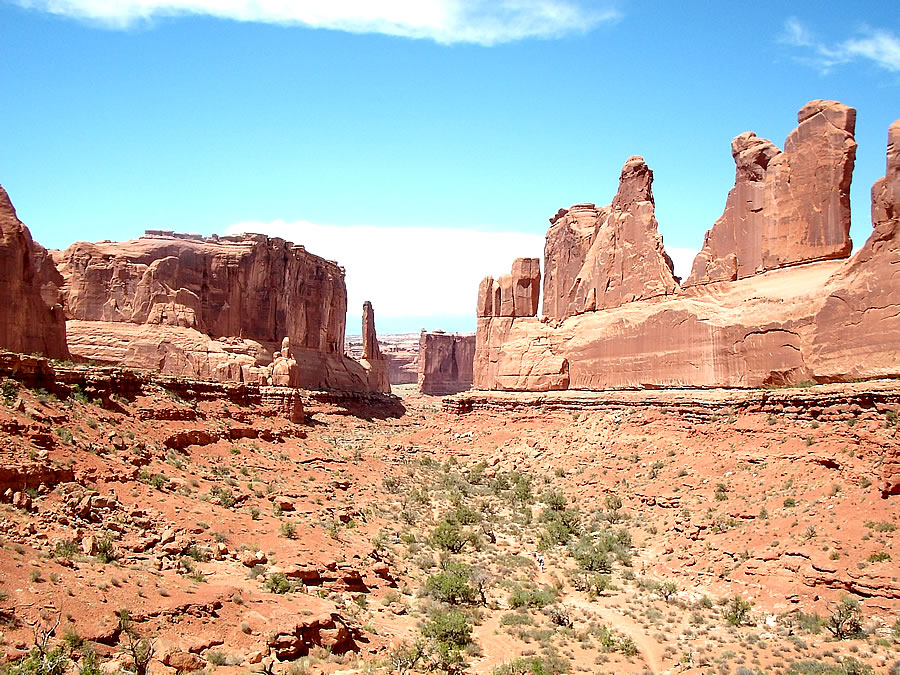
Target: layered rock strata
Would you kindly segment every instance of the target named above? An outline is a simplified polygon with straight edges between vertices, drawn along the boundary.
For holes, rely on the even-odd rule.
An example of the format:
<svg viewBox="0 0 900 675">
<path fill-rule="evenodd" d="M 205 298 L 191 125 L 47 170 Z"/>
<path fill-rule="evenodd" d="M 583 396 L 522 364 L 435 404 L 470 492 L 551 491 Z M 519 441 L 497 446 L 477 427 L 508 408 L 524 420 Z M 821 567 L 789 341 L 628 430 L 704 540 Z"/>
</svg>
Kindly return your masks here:
<svg viewBox="0 0 900 675">
<path fill-rule="evenodd" d="M 900 253 L 898 238 L 898 122 L 891 126 L 886 176 L 873 187 L 873 235 L 851 260 L 822 260 L 812 264 L 780 268 L 722 284 L 700 285 L 565 318 L 507 317 L 483 314 L 485 283 L 479 290 L 474 385 L 476 389 L 531 391 L 656 387 L 754 387 L 795 383 L 807 380 L 824 382 L 900 375 Z M 846 181 L 833 181 L 830 196 L 809 188 L 802 172 L 793 179 L 797 203 L 781 203 L 781 212 L 801 215 L 819 208 L 806 203 L 816 195 L 823 196 L 816 204 L 841 204 Z M 560 283 L 571 277 L 571 265 L 557 264 L 559 247 L 547 246 L 554 253 L 545 263 L 545 278 L 554 278 L 553 297 L 544 306 L 560 311 Z M 824 217 L 819 221 L 793 222 L 793 232 L 812 232 L 837 222 L 843 233 L 843 217 Z M 800 122 L 818 117 L 817 125 L 829 124 L 828 134 L 853 117 L 847 112 L 834 122 L 821 110 Z M 786 238 L 777 237 L 760 250 L 776 250 Z M 550 227 L 559 234 L 563 212 Z M 804 130 L 787 152 L 808 137 Z M 624 248 L 640 245 L 636 241 L 624 239 Z M 833 145 L 825 143 L 825 156 L 831 156 Z M 841 243 L 829 255 L 837 255 L 845 244 Z M 821 107 L 816 101 L 803 110 Z M 566 238 L 579 231 L 572 227 Z M 767 152 L 761 143 L 757 152 Z"/>
<path fill-rule="evenodd" d="M 177 375 L 247 382 L 248 369 L 270 363 L 286 335 L 300 375 L 287 377 L 303 387 L 369 391 L 368 375 L 359 364 L 343 356 L 346 307 L 346 293 L 343 268 L 285 240 L 256 234 L 207 238 L 153 230 L 145 236 L 130 242 L 77 243 L 54 256 L 64 281 L 63 288 L 71 354 L 83 359 L 110 362 Z"/>
<path fill-rule="evenodd" d="M 65 318 L 58 297 L 58 287 L 62 282 L 46 250 L 34 242 L 28 229 L 19 219 L 6 191 L 0 185 L 0 306 L 2 313 L 0 324 L 0 348 L 28 354 L 35 353 L 62 359 L 68 358 Z"/>
<path fill-rule="evenodd" d="M 696 258 L 686 286 L 747 277 L 765 271 L 812 261 L 847 257 L 853 248 L 850 238 L 850 186 L 857 145 L 854 137 L 856 110 L 837 102 L 816 100 L 807 104 L 798 112 L 798 126 L 787 138 L 783 153 L 772 143 L 747 131 L 732 141 L 732 153 L 736 166 L 735 186 L 729 193 L 723 214 L 706 235 L 703 248 Z"/>
<path fill-rule="evenodd" d="M 427 332 L 423 330 L 420 337 L 418 365 L 418 388 L 420 392 L 432 395 L 443 395 L 465 391 L 471 388 L 473 381 L 473 370 L 475 350 L 475 334 L 446 333 L 441 331 Z"/>
</svg>

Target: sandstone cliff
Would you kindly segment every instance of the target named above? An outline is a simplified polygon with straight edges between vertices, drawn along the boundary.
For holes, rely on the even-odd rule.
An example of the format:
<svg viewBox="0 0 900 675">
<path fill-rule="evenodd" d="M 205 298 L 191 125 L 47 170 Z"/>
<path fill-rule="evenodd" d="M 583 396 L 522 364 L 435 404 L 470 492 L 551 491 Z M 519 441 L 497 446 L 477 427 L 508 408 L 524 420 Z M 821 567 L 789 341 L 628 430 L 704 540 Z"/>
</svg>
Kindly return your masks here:
<svg viewBox="0 0 900 675">
<path fill-rule="evenodd" d="M 269 362 L 287 335 L 303 387 L 367 391 L 369 377 L 359 364 L 343 356 L 346 302 L 343 268 L 284 240 L 256 234 L 207 238 L 156 231 L 131 242 L 77 243 L 54 256 L 65 282 L 63 288 L 71 352 L 78 357 L 154 369 L 173 374 L 241 381 L 248 367 Z"/>
<path fill-rule="evenodd" d="M 696 258 L 686 286 L 747 277 L 765 271 L 812 261 L 847 257 L 853 248 L 850 238 L 850 186 L 857 145 L 854 139 L 856 110 L 837 102 L 816 100 L 807 104 L 798 113 L 798 126 L 787 138 L 783 153 L 772 143 L 748 131 L 732 141 L 732 153 L 736 166 L 735 186 L 729 193 L 723 215 L 707 233 L 703 248 Z"/>
<path fill-rule="evenodd" d="M 418 365 L 418 388 L 423 394 L 442 395 L 461 392 L 471 388 L 473 380 L 473 369 L 475 349 L 475 335 L 455 334 L 445 333 L 441 331 L 427 332 L 423 330 L 420 337 Z"/>
<path fill-rule="evenodd" d="M 0 185 L 0 305 L 2 312 L 0 323 L 0 348 L 28 354 L 37 353 L 54 358 L 68 358 L 65 319 L 58 301 L 58 285 L 61 281 L 45 249 L 34 242 L 28 229 L 19 219 L 6 191 Z"/>
<path fill-rule="evenodd" d="M 796 383 L 804 380 L 841 381 L 857 378 L 900 376 L 900 294 L 900 247 L 898 243 L 900 121 L 890 128 L 886 176 L 873 187 L 873 233 L 866 245 L 850 260 L 824 260 L 801 266 L 781 265 L 824 253 L 821 257 L 844 255 L 849 242 L 842 210 L 849 181 L 834 167 L 852 167 L 852 111 L 844 106 L 812 102 L 801 114 L 801 127 L 783 154 L 795 153 L 781 165 L 801 166 L 793 158 L 812 131 L 827 125 L 825 139 L 844 138 L 840 145 L 827 139 L 825 156 L 835 158 L 834 148 L 843 148 L 840 161 L 824 162 L 818 175 L 832 177 L 811 187 L 802 170 L 793 179 L 795 201 L 776 200 L 780 214 L 793 213 L 795 218 L 777 232 L 765 228 L 755 233 L 762 261 L 777 261 L 771 271 L 735 273 L 736 281 L 691 287 L 564 318 L 548 313 L 544 318 L 485 315 L 484 282 L 479 290 L 474 386 L 483 389 L 532 390 L 650 387 L 750 387 Z M 554 279 L 544 305 L 550 312 L 561 311 L 561 286 L 570 280 L 573 255 L 561 255 L 555 242 L 567 239 L 576 244 L 564 250 L 582 250 L 591 228 L 565 222 L 568 213 L 560 212 L 550 228 L 544 279 Z M 768 143 L 745 134 L 736 141 L 738 166 L 768 174 L 776 158 Z M 716 260 L 741 260 L 744 250 L 736 240 L 731 249 L 719 249 Z M 656 248 L 653 240 L 641 242 L 633 233 L 622 242 L 625 249 Z M 744 200 L 736 189 L 729 199 L 734 205 Z M 832 110 L 844 111 L 834 120 L 829 117 Z M 792 237 L 797 237 L 797 245 L 790 254 Z M 753 209 L 744 212 L 754 224 Z M 803 152 L 816 153 L 811 145 Z"/>
</svg>

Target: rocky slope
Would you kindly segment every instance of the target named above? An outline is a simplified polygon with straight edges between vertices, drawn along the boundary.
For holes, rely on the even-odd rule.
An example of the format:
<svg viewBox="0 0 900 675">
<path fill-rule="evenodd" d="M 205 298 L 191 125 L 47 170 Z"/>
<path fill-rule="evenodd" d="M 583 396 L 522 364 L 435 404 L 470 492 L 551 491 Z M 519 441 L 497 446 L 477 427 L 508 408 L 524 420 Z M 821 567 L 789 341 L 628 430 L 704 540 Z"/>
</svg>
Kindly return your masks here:
<svg viewBox="0 0 900 675">
<path fill-rule="evenodd" d="M 459 395 L 438 410 L 430 398 L 393 399 L 173 378 L 113 368 L 57 367 L 34 357 L 0 357 L 0 584 L 0 661 L 20 663 L 38 636 L 84 668 L 101 664 L 104 672 L 134 671 L 134 644 L 151 644 L 150 672 L 290 673 L 385 673 L 413 664 L 416 671 L 433 672 L 465 664 L 469 672 L 701 673 L 746 670 L 784 675 L 806 672 L 889 672 L 897 666 L 899 592 L 895 567 L 900 501 L 884 493 L 886 455 L 897 452 L 900 393 L 894 381 L 749 392 L 703 391 Z M 856 599 L 862 632 L 833 637 L 828 622 L 845 595 Z"/>
<path fill-rule="evenodd" d="M 535 390 L 646 387 L 752 387 L 814 380 L 833 381 L 900 375 L 900 299 L 897 295 L 900 243 L 897 234 L 898 191 L 897 122 L 890 128 L 886 175 L 873 189 L 873 235 L 851 260 L 826 260 L 798 265 L 810 259 L 845 256 L 849 251 L 848 222 L 844 208 L 853 156 L 852 125 L 856 111 L 834 103 L 813 102 L 800 110 L 800 123 L 782 155 L 746 134 L 735 140 L 738 180 L 725 215 L 712 230 L 707 242 L 719 241 L 717 232 L 743 232 L 710 257 L 710 246 L 697 260 L 755 260 L 719 283 L 698 283 L 696 273 L 687 289 L 674 288 L 653 270 L 666 270 L 654 220 L 645 217 L 636 232 L 620 224 L 613 239 L 636 260 L 656 259 L 649 273 L 638 263 L 631 284 L 640 292 L 599 296 L 616 299 L 606 309 L 581 313 L 569 302 L 590 278 L 582 269 L 566 289 L 581 251 L 590 250 L 583 222 L 607 214 L 608 208 L 585 215 L 586 207 L 574 209 L 580 221 L 559 213 L 548 234 L 545 265 L 545 306 L 558 313 L 540 318 L 486 311 L 486 282 L 479 288 L 474 387 L 484 389 Z M 742 166 L 768 167 L 757 177 L 766 182 L 776 162 L 779 176 L 792 186 L 773 193 L 746 186 Z M 607 261 L 604 289 L 622 287 L 615 255 Z M 648 200 L 621 200 L 642 214 Z M 746 252 L 768 252 L 762 264 Z M 762 212 L 752 205 L 762 198 Z M 811 167 L 832 167 L 816 173 Z M 565 244 L 575 249 L 563 254 Z M 782 175 L 792 167 L 789 180 Z"/>
<path fill-rule="evenodd" d="M 42 354 L 54 358 L 67 358 L 69 354 L 66 344 L 66 331 L 65 320 L 57 295 L 57 288 L 61 280 L 46 250 L 34 242 L 27 227 L 20 221 L 6 191 L 0 186 L 0 307 L 4 308 L 0 326 L 0 348 L 18 352 Z"/>
</svg>

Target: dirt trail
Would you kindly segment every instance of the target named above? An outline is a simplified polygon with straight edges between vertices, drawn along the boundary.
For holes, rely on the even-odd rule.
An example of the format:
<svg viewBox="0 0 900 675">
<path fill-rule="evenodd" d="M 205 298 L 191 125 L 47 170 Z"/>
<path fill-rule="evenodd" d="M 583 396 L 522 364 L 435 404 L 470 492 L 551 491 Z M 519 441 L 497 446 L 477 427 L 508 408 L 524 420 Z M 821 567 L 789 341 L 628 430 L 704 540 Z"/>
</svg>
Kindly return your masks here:
<svg viewBox="0 0 900 675">
<path fill-rule="evenodd" d="M 624 614 L 616 607 L 607 606 L 598 602 L 590 602 L 571 596 L 566 596 L 561 599 L 564 604 L 581 608 L 597 614 L 615 630 L 631 638 L 643 658 L 648 669 L 655 675 L 663 672 L 662 663 L 663 647 L 645 632 L 642 626 Z"/>
<path fill-rule="evenodd" d="M 613 628 L 619 632 L 631 638 L 642 657 L 648 669 L 655 675 L 662 673 L 663 648 L 657 641 L 647 634 L 642 626 L 621 612 L 618 607 L 607 604 L 612 599 L 601 598 L 593 602 L 589 602 L 573 594 L 565 594 L 560 596 L 560 602 L 565 605 L 578 607 L 596 614 Z M 548 570 L 543 570 L 534 578 L 538 584 L 549 584 L 553 582 Z"/>
<path fill-rule="evenodd" d="M 473 663 L 476 672 L 488 673 L 501 664 L 515 657 L 514 653 L 510 652 L 508 638 L 500 630 L 502 613 L 496 613 L 473 631 L 475 641 L 482 649 L 485 656 Z"/>
</svg>

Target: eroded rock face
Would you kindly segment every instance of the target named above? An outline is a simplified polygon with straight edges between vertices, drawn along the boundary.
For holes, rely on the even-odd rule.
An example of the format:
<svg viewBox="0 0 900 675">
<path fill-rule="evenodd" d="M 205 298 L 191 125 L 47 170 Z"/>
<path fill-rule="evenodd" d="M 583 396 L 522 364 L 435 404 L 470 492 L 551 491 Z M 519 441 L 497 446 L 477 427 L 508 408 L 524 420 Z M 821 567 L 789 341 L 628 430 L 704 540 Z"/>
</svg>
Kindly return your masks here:
<svg viewBox="0 0 900 675">
<path fill-rule="evenodd" d="M 362 358 L 360 362 L 368 373 L 369 390 L 384 393 L 390 393 L 390 381 L 388 375 L 388 364 L 379 347 L 376 331 L 374 310 L 371 302 L 367 301 L 363 305 L 362 326 Z"/>
<path fill-rule="evenodd" d="M 502 275 L 496 280 L 487 276 L 480 284 L 476 311 L 478 316 L 526 317 L 536 315 L 539 301 L 541 272 L 539 258 L 516 258 L 513 263 L 511 273 Z"/>
<path fill-rule="evenodd" d="M 57 288 L 61 280 L 45 249 L 32 241 L 29 230 L 19 219 L 6 191 L 0 186 L 0 348 L 28 354 L 37 353 L 54 358 L 69 358 L 66 342 L 65 319 L 57 297 Z"/>
<path fill-rule="evenodd" d="M 207 238 L 153 233 L 129 242 L 76 243 L 57 256 L 58 267 L 64 278 L 65 309 L 68 318 L 87 321 L 123 322 L 192 328 L 216 338 L 224 336 L 238 336 L 262 342 L 277 342 L 287 334 L 295 347 L 340 354 L 343 350 L 346 297 L 343 268 L 285 240 L 258 235 Z"/>
<path fill-rule="evenodd" d="M 853 248 L 850 238 L 850 186 L 857 145 L 854 139 L 856 110 L 837 102 L 816 100 L 807 104 L 798 112 L 798 126 L 787 138 L 783 153 L 772 143 L 748 131 L 732 141 L 732 153 L 736 166 L 735 186 L 729 193 L 723 215 L 707 233 L 703 248 L 696 258 L 686 286 L 743 278 L 769 270 L 812 261 L 847 257 Z"/>
<path fill-rule="evenodd" d="M 640 156 L 634 156 L 627 160 L 621 172 L 618 191 L 611 205 L 598 209 L 592 204 L 580 204 L 559 212 L 552 218 L 545 245 L 545 270 L 543 316 L 557 320 L 585 312 L 620 306 L 625 303 L 674 293 L 678 287 L 671 259 L 665 254 L 662 238 L 658 233 L 652 189 L 653 173 Z"/>
<path fill-rule="evenodd" d="M 472 387 L 475 346 L 475 335 L 467 335 L 439 332 L 427 332 L 423 330 L 420 337 L 418 368 L 418 389 L 423 393 L 433 395 L 444 395 L 468 390 Z"/>
<path fill-rule="evenodd" d="M 606 222 L 609 215 L 609 207 L 596 208 L 593 203 L 575 204 L 568 209 L 560 209 L 555 216 L 550 219 L 551 226 L 547 233 L 544 252 L 544 271 L 542 316 L 559 319 L 568 315 L 569 298 L 599 228 Z"/>
<path fill-rule="evenodd" d="M 152 369 L 168 374 L 265 384 L 275 377 L 273 358 L 287 335 L 294 363 L 280 364 L 279 382 L 308 388 L 370 391 L 367 374 L 359 363 L 343 356 L 346 302 L 343 268 L 283 239 L 254 235 L 209 238 L 155 231 L 131 242 L 77 243 L 54 256 L 65 283 L 63 287 L 71 352 L 81 358 Z"/>
<path fill-rule="evenodd" d="M 900 376 L 900 248 L 900 205 L 900 120 L 890 127 L 886 176 L 873 186 L 873 234 L 860 251 L 849 260 L 824 260 L 808 265 L 788 267 L 704 289 L 696 287 L 669 297 L 635 301 L 601 311 L 587 312 L 556 323 L 533 318 L 479 318 L 475 371 L 475 388 L 517 390 L 637 388 L 644 387 L 755 387 L 812 380 L 821 382 Z M 766 164 L 769 146 L 747 135 L 739 144 L 749 159 L 741 161 L 749 173 Z M 900 490 L 900 477 L 883 476 L 883 491 Z M 820 110 L 807 119 L 825 115 Z"/>
</svg>

